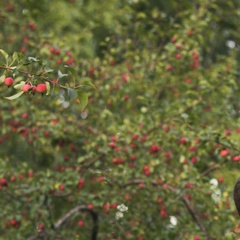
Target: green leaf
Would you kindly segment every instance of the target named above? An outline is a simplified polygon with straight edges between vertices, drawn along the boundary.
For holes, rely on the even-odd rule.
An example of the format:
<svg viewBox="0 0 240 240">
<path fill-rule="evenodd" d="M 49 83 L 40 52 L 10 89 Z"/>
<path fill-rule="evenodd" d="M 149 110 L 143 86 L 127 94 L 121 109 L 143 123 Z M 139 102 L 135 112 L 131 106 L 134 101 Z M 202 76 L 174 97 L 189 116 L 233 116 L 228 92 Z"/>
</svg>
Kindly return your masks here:
<svg viewBox="0 0 240 240">
<path fill-rule="evenodd" d="M 32 61 L 36 62 L 41 61 L 39 59 L 32 57 L 28 57 L 28 59 L 30 62 L 34 62 Z"/>
<path fill-rule="evenodd" d="M 0 49 L 0 53 L 1 53 L 7 61 L 8 58 L 8 54 L 2 49 Z"/>
<path fill-rule="evenodd" d="M 60 72 L 62 71 L 58 70 L 58 79 L 59 79 L 65 76 L 68 76 L 68 74 L 64 74 Z"/>
<path fill-rule="evenodd" d="M 7 76 L 3 75 L 0 77 L 0 84 L 3 83 L 6 77 Z"/>
<path fill-rule="evenodd" d="M 46 94 L 47 95 L 49 95 L 51 88 L 50 83 L 49 82 L 45 82 L 47 91 Z"/>
<path fill-rule="evenodd" d="M 97 89 L 95 86 L 90 80 L 86 79 L 82 81 L 80 85 L 83 86 L 88 86 L 92 88 Z"/>
<path fill-rule="evenodd" d="M 78 97 L 78 93 L 73 89 L 72 88 L 68 88 L 67 90 L 69 101 L 72 101 Z"/>
<path fill-rule="evenodd" d="M 53 69 L 48 68 L 44 68 L 45 73 L 48 73 L 53 72 Z"/>
<path fill-rule="evenodd" d="M 82 91 L 77 91 L 78 98 L 80 102 L 81 110 L 82 112 L 87 105 L 88 103 L 88 94 L 86 92 Z"/>
<path fill-rule="evenodd" d="M 19 62 L 23 59 L 24 55 L 22 53 L 14 52 L 12 56 L 13 63 L 12 61 L 13 64 L 15 61 Z"/>
<path fill-rule="evenodd" d="M 74 78 L 78 78 L 76 77 L 78 76 L 76 70 L 73 68 L 66 65 L 64 67 L 68 69 L 70 71 Z"/>
<path fill-rule="evenodd" d="M 18 58 L 18 53 L 16 52 L 14 52 L 12 56 L 13 62 L 15 62 Z"/>
<path fill-rule="evenodd" d="M 60 89 L 59 85 L 57 84 L 53 84 L 53 89 L 52 93 L 54 94 L 58 94 Z"/>
<path fill-rule="evenodd" d="M 22 91 L 20 92 L 19 92 L 16 94 L 9 97 L 3 97 L 8 100 L 13 100 L 21 96 L 24 92 Z"/>
<path fill-rule="evenodd" d="M 18 84 L 14 85 L 14 88 L 18 90 L 21 90 L 23 85 L 25 84 L 25 81 L 22 81 Z"/>
<path fill-rule="evenodd" d="M 23 63 L 23 65 L 28 65 L 32 63 L 33 62 L 38 62 L 40 66 L 41 64 L 42 66 L 42 61 L 39 59 L 32 57 L 28 57 L 28 62 Z"/>
</svg>

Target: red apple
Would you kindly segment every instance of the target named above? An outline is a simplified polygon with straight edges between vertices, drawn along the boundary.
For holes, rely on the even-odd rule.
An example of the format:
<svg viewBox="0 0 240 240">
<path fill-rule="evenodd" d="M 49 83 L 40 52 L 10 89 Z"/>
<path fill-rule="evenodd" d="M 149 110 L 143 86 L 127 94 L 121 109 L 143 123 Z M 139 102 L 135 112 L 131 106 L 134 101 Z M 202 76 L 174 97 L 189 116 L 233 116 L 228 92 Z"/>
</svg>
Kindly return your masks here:
<svg viewBox="0 0 240 240">
<path fill-rule="evenodd" d="M 14 80 L 12 79 L 14 78 L 8 77 L 6 79 L 5 77 L 4 84 L 9 87 L 10 86 L 12 85 Z"/>
<path fill-rule="evenodd" d="M 81 227 L 85 224 L 84 223 L 83 221 L 78 221 L 77 225 Z"/>
<path fill-rule="evenodd" d="M 24 84 L 22 87 L 22 91 L 24 92 L 28 92 L 30 88 L 31 90 L 32 86 L 29 84 Z"/>
<path fill-rule="evenodd" d="M 219 177 L 218 180 L 219 183 L 223 183 L 224 182 L 224 178 L 223 177 Z"/>
<path fill-rule="evenodd" d="M 0 181 L 0 185 L 3 186 L 7 187 L 8 185 L 8 183 L 6 179 L 5 178 L 1 178 Z"/>
<path fill-rule="evenodd" d="M 61 184 L 59 187 L 60 192 L 61 191 L 64 191 L 65 189 L 64 185 Z"/>
<path fill-rule="evenodd" d="M 36 88 L 36 91 L 40 93 L 42 93 L 46 92 L 47 88 L 46 89 L 46 84 L 38 84 Z"/>
</svg>

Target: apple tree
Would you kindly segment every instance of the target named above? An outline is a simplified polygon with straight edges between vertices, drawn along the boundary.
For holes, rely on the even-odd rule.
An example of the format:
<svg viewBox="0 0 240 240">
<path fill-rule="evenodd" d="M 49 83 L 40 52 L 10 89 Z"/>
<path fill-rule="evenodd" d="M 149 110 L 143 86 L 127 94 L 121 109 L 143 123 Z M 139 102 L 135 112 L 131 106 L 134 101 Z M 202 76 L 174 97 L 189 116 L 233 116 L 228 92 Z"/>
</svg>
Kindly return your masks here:
<svg viewBox="0 0 240 240">
<path fill-rule="evenodd" d="M 239 144 L 240 132 L 239 119 L 239 104 L 238 29 L 239 1 L 224 1 L 204 0 L 192 2 L 131 0 L 97 2 L 92 0 L 31 1 L 19 0 L 0 2 L 0 39 L 2 43 L 0 53 L 1 106 L 0 111 L 0 188 L 1 194 L 0 239 L 139 239 L 234 239 L 239 233 L 237 214 L 232 198 L 233 188 L 237 178 L 240 157 Z"/>
</svg>

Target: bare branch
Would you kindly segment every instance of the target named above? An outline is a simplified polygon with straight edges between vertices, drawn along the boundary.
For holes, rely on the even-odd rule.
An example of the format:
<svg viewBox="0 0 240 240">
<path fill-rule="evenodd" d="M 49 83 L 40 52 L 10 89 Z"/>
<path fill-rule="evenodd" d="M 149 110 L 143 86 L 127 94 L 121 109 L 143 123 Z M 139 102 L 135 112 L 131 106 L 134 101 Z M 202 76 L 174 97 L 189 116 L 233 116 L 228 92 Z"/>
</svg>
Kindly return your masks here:
<svg viewBox="0 0 240 240">
<path fill-rule="evenodd" d="M 210 240 L 211 238 L 208 234 L 206 229 L 204 225 L 202 223 L 198 215 L 188 199 L 185 197 L 181 197 L 182 200 L 186 207 L 193 219 L 196 223 L 207 238 L 207 240 Z"/>
<path fill-rule="evenodd" d="M 78 212 L 80 211 L 84 211 L 88 212 L 91 216 L 93 220 L 93 226 L 92 231 L 91 240 L 97 240 L 98 226 L 98 214 L 94 211 L 91 209 L 89 209 L 87 205 L 79 205 L 81 206 L 76 206 L 76 207 L 72 209 L 62 217 L 53 225 L 53 229 L 56 231 L 60 229 L 70 218 Z M 37 235 L 34 235 L 28 238 L 27 240 L 32 240 L 36 239 L 40 237 L 38 233 Z M 47 237 L 47 232 L 46 235 L 42 237 Z"/>
</svg>

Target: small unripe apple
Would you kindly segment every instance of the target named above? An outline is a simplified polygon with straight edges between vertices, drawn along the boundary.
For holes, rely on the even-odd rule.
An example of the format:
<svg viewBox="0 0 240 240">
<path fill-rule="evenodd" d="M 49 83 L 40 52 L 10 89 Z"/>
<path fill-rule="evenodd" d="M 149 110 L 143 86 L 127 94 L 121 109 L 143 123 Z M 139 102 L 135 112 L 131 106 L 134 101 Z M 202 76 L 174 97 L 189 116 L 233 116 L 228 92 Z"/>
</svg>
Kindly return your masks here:
<svg viewBox="0 0 240 240">
<path fill-rule="evenodd" d="M 29 84 L 24 84 L 22 87 L 22 91 L 25 92 L 29 92 L 27 91 L 33 87 Z"/>
<path fill-rule="evenodd" d="M 36 91 L 40 93 L 42 93 L 46 92 L 47 88 L 46 89 L 46 84 L 38 84 L 36 88 Z"/>
<path fill-rule="evenodd" d="M 13 84 L 13 78 L 9 77 L 7 77 L 6 79 L 5 77 L 4 84 L 9 87 L 10 86 Z"/>
</svg>

